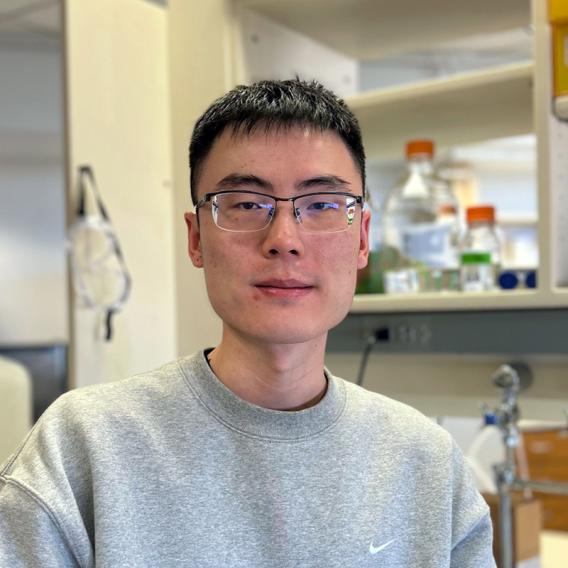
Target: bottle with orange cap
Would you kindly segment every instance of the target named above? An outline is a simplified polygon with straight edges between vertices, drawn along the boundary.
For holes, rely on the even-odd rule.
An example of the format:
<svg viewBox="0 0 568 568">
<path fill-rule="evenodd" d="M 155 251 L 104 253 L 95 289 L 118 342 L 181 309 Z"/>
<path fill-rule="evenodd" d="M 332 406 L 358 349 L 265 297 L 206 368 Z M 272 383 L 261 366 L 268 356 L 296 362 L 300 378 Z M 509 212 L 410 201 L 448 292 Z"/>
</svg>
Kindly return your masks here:
<svg viewBox="0 0 568 568">
<path fill-rule="evenodd" d="M 479 205 L 467 208 L 466 213 L 467 229 L 460 245 L 460 281 L 462 290 L 469 292 L 479 292 L 495 290 L 500 269 L 501 259 L 500 241 L 495 226 L 495 208 L 490 205 Z"/>
<path fill-rule="evenodd" d="M 436 185 L 433 166 L 434 144 L 430 139 L 409 140 L 406 145 L 407 171 L 405 177 L 388 195 L 383 208 L 381 262 L 385 292 L 395 294 L 438 290 L 442 289 L 442 275 L 450 255 L 448 249 L 452 246 L 448 223 L 439 223 L 440 204 L 436 194 Z"/>
</svg>

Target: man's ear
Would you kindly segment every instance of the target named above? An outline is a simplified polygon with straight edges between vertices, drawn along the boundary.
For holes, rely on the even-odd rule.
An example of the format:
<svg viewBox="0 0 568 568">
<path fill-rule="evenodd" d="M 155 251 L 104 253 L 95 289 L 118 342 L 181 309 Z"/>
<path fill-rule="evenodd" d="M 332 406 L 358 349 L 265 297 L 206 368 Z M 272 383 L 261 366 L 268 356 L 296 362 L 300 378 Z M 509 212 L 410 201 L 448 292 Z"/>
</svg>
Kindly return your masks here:
<svg viewBox="0 0 568 568">
<path fill-rule="evenodd" d="M 203 260 L 201 248 L 201 241 L 200 232 L 197 214 L 192 212 L 186 212 L 184 216 L 188 232 L 188 254 L 194 266 L 199 268 L 203 268 Z"/>
<path fill-rule="evenodd" d="M 370 220 L 371 214 L 369 210 L 363 210 L 362 214 L 358 259 L 357 264 L 357 268 L 361 269 L 367 266 L 368 261 L 369 247 L 369 236 Z"/>
</svg>

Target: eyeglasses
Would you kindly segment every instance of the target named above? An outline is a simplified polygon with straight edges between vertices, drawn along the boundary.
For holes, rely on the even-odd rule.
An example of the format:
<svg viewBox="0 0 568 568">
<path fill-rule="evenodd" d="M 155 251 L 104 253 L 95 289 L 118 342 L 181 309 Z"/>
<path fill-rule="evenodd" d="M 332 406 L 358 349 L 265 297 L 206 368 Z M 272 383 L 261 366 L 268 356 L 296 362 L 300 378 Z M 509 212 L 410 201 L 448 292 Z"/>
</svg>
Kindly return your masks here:
<svg viewBox="0 0 568 568">
<path fill-rule="evenodd" d="M 207 194 L 196 204 L 196 211 L 207 203 L 211 203 L 211 209 L 214 222 L 221 229 L 234 232 L 246 232 L 259 231 L 267 227 L 273 218 L 276 210 L 277 201 L 288 201 L 292 203 L 295 218 L 305 231 L 311 233 L 328 233 L 344 231 L 352 224 L 355 217 L 357 204 L 363 207 L 363 196 L 356 196 L 349 193 L 331 192 L 310 193 L 287 198 L 275 197 L 261 193 L 250 191 L 227 190 Z"/>
</svg>

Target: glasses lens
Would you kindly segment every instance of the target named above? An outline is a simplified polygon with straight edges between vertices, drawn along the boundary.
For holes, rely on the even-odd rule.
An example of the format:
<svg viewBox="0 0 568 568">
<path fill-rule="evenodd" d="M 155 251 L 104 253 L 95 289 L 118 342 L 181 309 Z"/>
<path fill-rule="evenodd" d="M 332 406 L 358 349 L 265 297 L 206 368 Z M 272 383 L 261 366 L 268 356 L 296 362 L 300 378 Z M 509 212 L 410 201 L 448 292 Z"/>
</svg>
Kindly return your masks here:
<svg viewBox="0 0 568 568">
<path fill-rule="evenodd" d="M 352 222 L 354 218 L 356 209 L 356 198 L 335 194 L 314 194 L 298 198 L 295 202 L 301 220 L 302 226 L 306 231 L 315 232 L 333 232 L 345 230 Z"/>
<path fill-rule="evenodd" d="M 230 231 L 250 231 L 259 230 L 267 226 L 269 222 L 273 211 L 275 207 L 275 201 L 268 197 L 247 192 L 228 192 L 217 194 L 212 200 L 212 210 L 215 223 L 221 228 Z"/>
</svg>

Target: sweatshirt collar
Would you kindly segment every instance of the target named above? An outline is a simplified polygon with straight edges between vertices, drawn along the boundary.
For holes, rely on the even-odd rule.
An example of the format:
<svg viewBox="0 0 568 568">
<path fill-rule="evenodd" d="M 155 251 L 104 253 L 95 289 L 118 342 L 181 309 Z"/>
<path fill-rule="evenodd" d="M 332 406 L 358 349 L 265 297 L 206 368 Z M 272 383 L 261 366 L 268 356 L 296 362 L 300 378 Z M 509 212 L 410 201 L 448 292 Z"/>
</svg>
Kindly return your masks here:
<svg viewBox="0 0 568 568">
<path fill-rule="evenodd" d="M 346 393 L 344 383 L 324 369 L 328 384 L 326 392 L 322 399 L 314 406 L 299 411 L 287 411 L 267 409 L 248 402 L 239 397 L 223 384 L 212 371 L 206 359 L 206 351 L 201 351 L 192 356 L 181 360 L 180 364 L 189 387 L 212 415 L 227 426 L 249 436 L 264 438 L 274 441 L 288 441 L 299 440 L 320 434 L 333 426 L 340 419 L 346 404 Z"/>
</svg>

